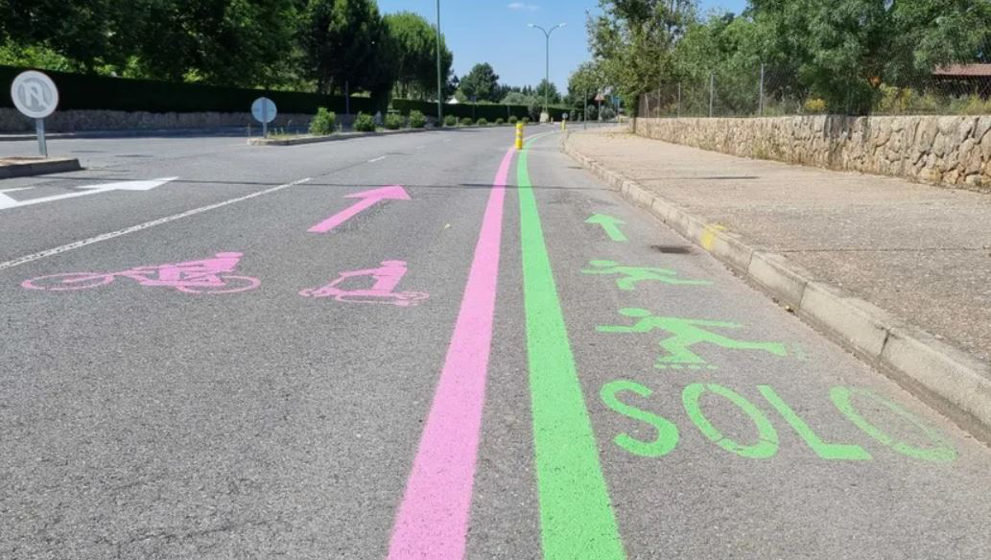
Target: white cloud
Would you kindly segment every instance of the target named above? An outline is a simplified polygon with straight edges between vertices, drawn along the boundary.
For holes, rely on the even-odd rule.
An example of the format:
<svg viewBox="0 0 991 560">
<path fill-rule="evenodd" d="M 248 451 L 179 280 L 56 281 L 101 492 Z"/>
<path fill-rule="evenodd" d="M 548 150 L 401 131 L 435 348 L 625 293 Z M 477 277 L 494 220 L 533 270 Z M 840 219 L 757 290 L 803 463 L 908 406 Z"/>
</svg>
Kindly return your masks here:
<svg viewBox="0 0 991 560">
<path fill-rule="evenodd" d="M 539 10 L 539 6 L 534 4 L 528 4 L 521 2 L 513 2 L 507 5 L 507 7 L 512 10 L 520 11 L 524 10 L 529 11 L 535 11 Z"/>
</svg>

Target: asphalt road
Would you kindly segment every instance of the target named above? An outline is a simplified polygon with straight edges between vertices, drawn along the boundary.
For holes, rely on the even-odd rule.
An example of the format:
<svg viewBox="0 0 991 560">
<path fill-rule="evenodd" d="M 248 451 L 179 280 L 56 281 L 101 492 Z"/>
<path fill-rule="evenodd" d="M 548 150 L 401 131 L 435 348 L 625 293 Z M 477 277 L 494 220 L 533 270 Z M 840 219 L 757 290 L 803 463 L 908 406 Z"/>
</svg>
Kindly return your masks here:
<svg viewBox="0 0 991 560">
<path fill-rule="evenodd" d="M 780 308 L 642 211 L 628 205 L 559 152 L 555 129 L 535 127 L 525 158 L 510 151 L 510 128 L 432 132 L 292 147 L 250 147 L 233 137 L 53 140 L 51 152 L 81 157 L 85 172 L 0 181 L 0 194 L 20 202 L 53 196 L 49 202 L 0 209 L 0 558 L 518 559 L 717 558 L 991 558 L 991 450 Z M 171 178 L 151 190 L 98 191 L 94 185 Z M 32 144 L 8 142 L 0 150 L 30 151 Z"/>
</svg>

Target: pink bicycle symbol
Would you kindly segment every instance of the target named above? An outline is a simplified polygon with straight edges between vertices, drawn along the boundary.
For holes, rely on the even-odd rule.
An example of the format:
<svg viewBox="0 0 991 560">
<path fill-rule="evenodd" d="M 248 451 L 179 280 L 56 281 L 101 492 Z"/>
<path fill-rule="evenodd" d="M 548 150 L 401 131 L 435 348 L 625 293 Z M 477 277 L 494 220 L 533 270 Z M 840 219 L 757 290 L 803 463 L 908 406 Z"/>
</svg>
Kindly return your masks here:
<svg viewBox="0 0 991 560">
<path fill-rule="evenodd" d="M 209 259 L 153 266 L 142 266 L 119 272 L 99 273 L 67 273 L 44 276 L 24 281 L 21 286 L 28 289 L 51 291 L 70 291 L 94 288 L 109 284 L 117 278 L 127 278 L 137 281 L 141 286 L 174 288 L 180 292 L 194 294 L 220 294 L 242 292 L 257 288 L 261 284 L 257 278 L 228 274 L 235 270 L 243 253 L 231 252 L 222 252 Z"/>
<path fill-rule="evenodd" d="M 393 292 L 407 272 L 406 261 L 391 260 L 382 262 L 380 268 L 341 272 L 336 280 L 325 286 L 313 289 L 304 289 L 299 294 L 305 297 L 324 298 L 333 297 L 336 301 L 345 302 L 383 304 L 389 304 L 403 307 L 414 306 L 429 297 L 428 293 L 410 291 L 404 292 Z M 339 287 L 343 282 L 360 277 L 370 277 L 375 281 L 373 286 L 367 289 L 345 290 Z"/>
</svg>

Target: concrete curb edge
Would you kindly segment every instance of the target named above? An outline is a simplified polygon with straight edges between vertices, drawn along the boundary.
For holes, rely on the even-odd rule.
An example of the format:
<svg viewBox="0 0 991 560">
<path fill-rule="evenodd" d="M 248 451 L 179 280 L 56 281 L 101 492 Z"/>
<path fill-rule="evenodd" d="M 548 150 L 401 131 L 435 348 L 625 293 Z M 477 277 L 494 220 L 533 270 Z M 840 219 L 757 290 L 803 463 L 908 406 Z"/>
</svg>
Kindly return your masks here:
<svg viewBox="0 0 991 560">
<path fill-rule="evenodd" d="M 938 340 L 934 336 L 879 308 L 838 288 L 817 280 L 805 269 L 789 261 L 784 255 L 754 249 L 739 236 L 705 220 L 654 194 L 642 186 L 579 152 L 571 146 L 569 134 L 562 141 L 562 151 L 601 178 L 629 201 L 644 208 L 682 235 L 760 286 L 764 291 L 808 322 L 824 330 L 829 337 L 864 360 L 874 365 L 904 388 L 947 416 L 965 430 L 986 443 L 991 443 L 991 367 L 971 355 Z"/>
<path fill-rule="evenodd" d="M 12 164 L 0 166 L 0 179 L 76 171 L 83 169 L 82 168 L 77 158 L 54 158 L 47 160 L 24 163 Z"/>
</svg>

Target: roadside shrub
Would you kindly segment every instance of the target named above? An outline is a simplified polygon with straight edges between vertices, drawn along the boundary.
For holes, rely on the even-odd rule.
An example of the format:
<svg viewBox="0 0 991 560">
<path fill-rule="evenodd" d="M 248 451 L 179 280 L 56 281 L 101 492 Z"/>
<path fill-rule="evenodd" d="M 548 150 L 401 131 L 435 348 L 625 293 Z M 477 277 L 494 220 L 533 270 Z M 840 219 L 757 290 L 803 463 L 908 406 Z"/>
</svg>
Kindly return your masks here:
<svg viewBox="0 0 991 560">
<path fill-rule="evenodd" d="M 319 107 L 316 114 L 310 123 L 309 132 L 314 135 L 329 135 L 334 133 L 336 129 L 336 114 L 323 107 Z"/>
<path fill-rule="evenodd" d="M 448 115 L 444 117 L 444 126 L 451 127 L 455 127 L 458 123 L 457 118 L 452 115 Z"/>
<path fill-rule="evenodd" d="M 461 126 L 470 126 L 474 123 L 470 117 L 463 117 L 460 122 Z"/>
<path fill-rule="evenodd" d="M 497 118 L 494 125 L 501 126 L 505 124 L 505 120 L 501 118 Z"/>
<path fill-rule="evenodd" d="M 614 110 L 610 107 L 602 107 L 600 112 L 602 120 L 611 120 L 615 118 L 616 114 Z"/>
<path fill-rule="evenodd" d="M 819 98 L 811 98 L 807 99 L 803 105 L 804 110 L 809 113 L 822 113 L 826 111 L 826 103 L 823 99 Z"/>
<path fill-rule="evenodd" d="M 483 117 L 477 120 L 476 123 L 479 126 L 488 126 L 488 120 Z"/>
<path fill-rule="evenodd" d="M 530 118 L 527 116 L 522 118 L 522 121 L 525 125 L 530 123 Z"/>
<path fill-rule="evenodd" d="M 384 127 L 389 130 L 397 130 L 401 128 L 404 124 L 404 120 L 401 115 L 390 113 L 385 116 L 384 123 Z"/>
<path fill-rule="evenodd" d="M 518 120 L 518 118 L 514 115 L 509 117 L 509 124 L 513 125 L 517 124 Z"/>
<path fill-rule="evenodd" d="M 356 116 L 354 122 L 353 127 L 355 131 L 366 132 L 374 132 L 376 129 L 375 121 L 373 116 L 369 114 L 359 112 Z"/>
<path fill-rule="evenodd" d="M 427 120 L 425 116 L 422 112 L 417 110 L 412 110 L 409 115 L 409 126 L 412 128 L 424 128 L 427 122 Z"/>
</svg>

